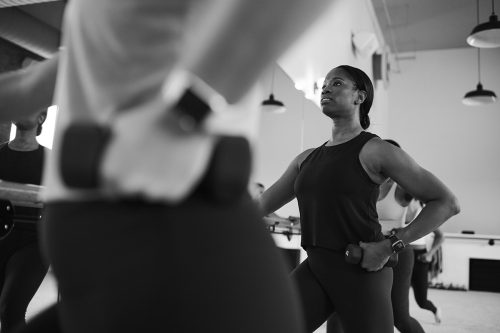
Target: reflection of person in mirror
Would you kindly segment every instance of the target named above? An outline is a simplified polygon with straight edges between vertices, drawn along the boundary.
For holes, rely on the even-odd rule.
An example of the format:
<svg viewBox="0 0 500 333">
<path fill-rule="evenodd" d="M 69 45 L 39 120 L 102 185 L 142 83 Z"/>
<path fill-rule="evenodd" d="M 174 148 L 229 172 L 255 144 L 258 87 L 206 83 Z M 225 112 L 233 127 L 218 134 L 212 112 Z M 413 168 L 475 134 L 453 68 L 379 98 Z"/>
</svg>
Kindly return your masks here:
<svg viewBox="0 0 500 333">
<path fill-rule="evenodd" d="M 0 241 L 0 311 L 1 333 L 9 333 L 17 326 L 25 322 L 25 316 L 28 305 L 40 285 L 48 270 L 48 266 L 42 259 L 39 248 L 37 228 L 38 224 L 31 222 L 15 221 L 15 225 L 11 232 Z M 41 180 L 44 157 L 48 149 L 42 146 L 37 142 L 36 138 L 41 132 L 43 124 L 46 118 L 46 110 L 23 120 L 13 122 L 17 129 L 15 138 L 11 141 L 0 145 L 0 179 L 19 183 L 41 185 Z M 17 212 L 23 211 L 23 214 L 40 214 L 39 208 L 15 207 Z"/>
</svg>

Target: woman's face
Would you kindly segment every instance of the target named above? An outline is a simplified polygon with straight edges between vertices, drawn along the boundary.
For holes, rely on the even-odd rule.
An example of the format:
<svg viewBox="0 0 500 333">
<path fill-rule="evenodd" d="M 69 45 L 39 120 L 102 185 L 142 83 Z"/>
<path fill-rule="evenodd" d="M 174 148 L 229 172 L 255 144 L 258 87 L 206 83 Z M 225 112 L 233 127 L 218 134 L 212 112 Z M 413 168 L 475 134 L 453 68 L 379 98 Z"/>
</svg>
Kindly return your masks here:
<svg viewBox="0 0 500 333">
<path fill-rule="evenodd" d="M 330 118 L 339 117 L 346 115 L 352 115 L 359 104 L 359 94 L 355 84 L 350 76 L 343 69 L 335 68 L 328 73 L 325 79 L 322 89 L 321 100 L 322 112 Z"/>
<path fill-rule="evenodd" d="M 36 114 L 25 118 L 21 120 L 15 121 L 13 123 L 16 127 L 19 130 L 26 131 L 31 130 L 35 128 L 42 122 L 41 120 L 41 116 L 40 114 Z"/>
</svg>

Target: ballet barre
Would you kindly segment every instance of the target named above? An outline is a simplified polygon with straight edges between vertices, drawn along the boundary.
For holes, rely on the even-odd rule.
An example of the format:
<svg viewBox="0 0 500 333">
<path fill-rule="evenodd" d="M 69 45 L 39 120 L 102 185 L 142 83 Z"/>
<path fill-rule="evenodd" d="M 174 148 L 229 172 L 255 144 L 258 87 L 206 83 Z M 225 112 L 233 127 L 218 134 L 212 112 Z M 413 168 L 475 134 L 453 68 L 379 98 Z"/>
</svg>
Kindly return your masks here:
<svg viewBox="0 0 500 333">
<path fill-rule="evenodd" d="M 274 216 L 269 217 L 268 215 L 263 218 L 265 224 L 267 228 L 271 233 L 284 235 L 290 240 L 293 235 L 301 235 L 300 219 L 296 217 L 291 216 L 287 218 L 278 217 Z"/>
<path fill-rule="evenodd" d="M 16 222 L 25 223 L 36 223 L 41 219 L 42 215 L 43 204 L 39 195 L 43 187 L 38 185 L 24 184 L 1 180 L 0 181 L 0 239 L 6 237 L 12 230 Z"/>
</svg>

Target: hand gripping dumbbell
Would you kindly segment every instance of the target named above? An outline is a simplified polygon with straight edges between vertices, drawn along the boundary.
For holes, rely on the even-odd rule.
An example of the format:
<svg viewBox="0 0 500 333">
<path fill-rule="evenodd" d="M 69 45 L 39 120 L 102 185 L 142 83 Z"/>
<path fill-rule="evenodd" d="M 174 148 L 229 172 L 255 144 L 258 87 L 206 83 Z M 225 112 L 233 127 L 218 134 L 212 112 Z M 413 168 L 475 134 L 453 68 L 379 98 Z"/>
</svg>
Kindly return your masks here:
<svg viewBox="0 0 500 333">
<path fill-rule="evenodd" d="M 363 249 L 359 246 L 355 244 L 349 244 L 346 249 L 345 252 L 345 259 L 347 263 L 356 264 L 360 264 L 363 257 Z M 397 265 L 398 261 L 398 257 L 397 253 L 392 254 L 387 262 L 384 266 L 389 267 L 394 267 Z"/>
</svg>

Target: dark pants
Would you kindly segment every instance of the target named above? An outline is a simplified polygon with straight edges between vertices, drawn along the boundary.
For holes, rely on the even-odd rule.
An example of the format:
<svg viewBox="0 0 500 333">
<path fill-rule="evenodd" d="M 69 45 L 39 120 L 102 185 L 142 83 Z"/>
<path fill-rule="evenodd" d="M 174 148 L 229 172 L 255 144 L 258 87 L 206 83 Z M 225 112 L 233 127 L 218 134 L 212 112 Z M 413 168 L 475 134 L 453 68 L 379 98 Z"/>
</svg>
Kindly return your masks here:
<svg viewBox="0 0 500 333">
<path fill-rule="evenodd" d="M 411 279 L 411 285 L 413 289 L 416 302 L 420 308 L 428 310 L 435 314 L 437 310 L 436 306 L 427 298 L 428 290 L 429 278 L 428 276 L 430 263 L 425 262 L 418 259 L 419 255 L 426 253 L 426 250 L 422 249 L 423 250 L 414 250 L 414 257 L 415 262 Z"/>
<path fill-rule="evenodd" d="M 393 306 L 394 319 L 396 328 L 402 333 L 422 333 L 425 331 L 417 320 L 410 316 L 409 309 L 409 293 L 414 262 L 414 257 L 412 248 L 409 246 L 398 254 L 398 264 L 393 269 L 394 277 L 391 295 Z"/>
<path fill-rule="evenodd" d="M 59 323 L 58 306 L 57 304 L 54 304 L 49 307 L 45 309 L 34 317 L 30 319 L 27 325 L 23 325 L 18 327 L 14 332 L 17 333 L 62 333 Z"/>
<path fill-rule="evenodd" d="M 1 333 L 5 333 L 12 332 L 15 327 L 24 324 L 27 307 L 41 284 L 48 270 L 48 265 L 42 260 L 39 247 L 36 226 L 32 225 L 25 229 L 16 224 L 10 234 L 4 239 L 0 240 L 0 309 Z"/>
<path fill-rule="evenodd" d="M 67 333 L 142 332 L 270 332 L 302 332 L 302 324 L 298 305 L 284 263 L 263 223 L 258 217 L 253 203 L 248 197 L 232 205 L 217 205 L 196 195 L 177 206 L 158 205 L 135 201 L 74 203 L 51 203 L 46 206 L 46 226 L 43 233 L 44 247 L 58 282 L 61 299 L 57 310 L 62 331 Z"/>
<path fill-rule="evenodd" d="M 291 275 L 293 282 L 297 285 L 302 301 L 302 308 L 305 318 L 307 332 L 312 332 L 322 325 L 333 312 L 337 313 L 346 333 L 380 333 L 393 332 L 393 319 L 390 293 L 392 282 L 392 268 L 385 268 L 377 272 L 367 272 L 358 265 L 349 264 L 345 262 L 343 253 L 339 253 L 319 248 L 307 248 L 308 258 L 295 269 Z"/>
<path fill-rule="evenodd" d="M 423 333 L 424 331 L 422 327 L 417 320 L 410 316 L 409 311 L 409 295 L 410 283 L 414 260 L 413 255 L 413 250 L 409 247 L 398 254 L 398 263 L 393 269 L 393 283 L 391 293 L 391 298 L 393 310 L 394 324 L 400 333 L 411 333 L 416 332 Z M 328 319 L 327 328 L 327 333 L 339 333 L 343 332 L 341 321 L 337 315 L 333 315 Z"/>
</svg>

